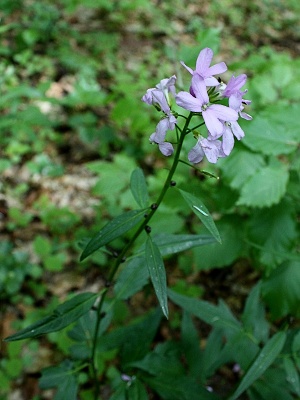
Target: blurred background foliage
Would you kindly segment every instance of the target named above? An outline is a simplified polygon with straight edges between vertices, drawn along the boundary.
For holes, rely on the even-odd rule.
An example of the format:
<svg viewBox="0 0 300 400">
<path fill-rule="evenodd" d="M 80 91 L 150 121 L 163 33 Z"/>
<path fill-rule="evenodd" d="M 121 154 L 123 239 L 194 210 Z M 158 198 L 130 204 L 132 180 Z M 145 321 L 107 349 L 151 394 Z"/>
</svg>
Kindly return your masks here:
<svg viewBox="0 0 300 400">
<path fill-rule="evenodd" d="M 169 164 L 149 142 L 149 136 L 155 129 L 157 114 L 140 101 L 143 94 L 163 78 L 176 74 L 181 88 L 186 88 L 189 77 L 178 61 L 193 66 L 200 50 L 208 46 L 214 50 L 218 61 L 225 60 L 229 68 L 223 79 L 228 80 L 232 74 L 246 73 L 249 78 L 247 85 L 253 121 L 244 123 L 245 139 L 237 144 L 231 155 L 214 166 L 203 163 L 201 167 L 218 176 L 218 180 L 205 177 L 181 164 L 176 175 L 176 182 L 184 189 L 193 187 L 194 195 L 199 195 L 215 218 L 224 244 L 210 244 L 170 258 L 166 261 L 169 284 L 176 292 L 213 301 L 223 297 L 237 315 L 241 312 L 250 289 L 258 280 L 262 280 L 262 293 L 272 322 L 292 315 L 296 327 L 300 311 L 299 205 L 300 199 L 299 115 L 300 111 L 300 55 L 299 1 L 282 0 L 242 2 L 237 0 L 212 1 L 96 0 L 2 0 L 0 15 L 0 231 L 0 260 L 1 338 L 27 325 L 51 310 L 73 290 L 97 290 L 102 286 L 108 260 L 106 252 L 100 252 L 80 265 L 78 259 L 81 244 L 112 217 L 135 206 L 129 187 L 131 170 L 140 165 L 145 172 L 153 202 L 160 189 Z M 59 352 L 70 346 L 70 337 L 52 334 L 40 342 L 1 344 L 0 375 L 0 395 L 2 399 L 48 398 L 37 386 L 38 371 L 60 359 Z M 204 229 L 185 207 L 182 199 L 169 195 L 153 220 L 152 231 L 175 233 L 203 233 Z M 113 320 L 116 327 L 156 306 L 151 290 L 146 288 L 134 300 L 115 305 Z M 179 328 L 179 318 L 174 309 L 170 326 L 160 333 L 163 342 Z M 193 145 L 188 139 L 183 148 L 186 154 Z M 105 365 L 115 356 L 106 350 Z M 114 243 L 116 250 L 122 246 L 123 239 Z M 113 373 L 109 369 L 108 378 L 113 381 Z"/>
</svg>

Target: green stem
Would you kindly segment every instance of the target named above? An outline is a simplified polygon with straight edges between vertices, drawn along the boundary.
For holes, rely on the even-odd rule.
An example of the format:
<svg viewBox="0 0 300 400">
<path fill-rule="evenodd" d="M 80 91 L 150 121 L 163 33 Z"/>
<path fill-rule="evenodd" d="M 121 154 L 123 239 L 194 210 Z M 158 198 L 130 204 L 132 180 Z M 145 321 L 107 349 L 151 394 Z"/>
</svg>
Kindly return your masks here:
<svg viewBox="0 0 300 400">
<path fill-rule="evenodd" d="M 191 112 L 186 119 L 183 129 L 181 131 L 172 166 L 169 172 L 161 192 L 157 200 L 150 209 L 150 211 L 144 220 L 130 240 L 119 254 L 112 269 L 111 268 L 107 283 L 109 287 L 120 265 L 123 261 L 126 254 L 133 245 L 135 241 L 145 229 L 152 217 L 164 198 L 165 195 L 170 186 L 171 181 L 178 165 L 180 154 L 185 136 L 189 131 L 188 126 L 193 115 Z M 100 388 L 100 383 L 98 379 L 96 363 L 95 362 L 97 343 L 101 320 L 102 318 L 102 309 L 108 289 L 108 287 L 102 294 L 101 298 L 97 307 L 97 311 L 96 323 L 93 341 L 92 354 L 91 353 L 92 370 L 95 381 L 95 394 L 94 399 L 97 400 L 99 396 Z"/>
</svg>

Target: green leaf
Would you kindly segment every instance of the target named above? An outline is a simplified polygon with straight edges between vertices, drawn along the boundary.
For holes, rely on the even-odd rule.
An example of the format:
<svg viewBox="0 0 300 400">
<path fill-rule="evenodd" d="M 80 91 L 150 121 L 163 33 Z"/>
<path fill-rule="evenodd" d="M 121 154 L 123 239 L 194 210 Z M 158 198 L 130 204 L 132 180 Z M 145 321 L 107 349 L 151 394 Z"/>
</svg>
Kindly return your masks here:
<svg viewBox="0 0 300 400">
<path fill-rule="evenodd" d="M 265 371 L 262 379 L 256 380 L 254 384 L 247 390 L 247 395 L 249 396 L 249 400 L 296 400 L 295 396 L 291 396 L 289 384 L 286 379 L 285 371 L 277 366 L 274 366 Z"/>
<path fill-rule="evenodd" d="M 161 233 L 153 236 L 152 240 L 156 243 L 162 256 L 170 255 L 196 247 L 204 246 L 210 244 L 217 242 L 214 237 L 207 235 L 179 235 L 173 234 Z M 144 255 L 144 246 L 140 247 L 142 248 L 133 256 L 139 256 Z"/>
<path fill-rule="evenodd" d="M 145 387 L 139 379 L 135 378 L 136 379 L 133 379 L 129 386 L 127 388 L 127 398 L 131 400 L 148 400 L 149 398 Z"/>
<path fill-rule="evenodd" d="M 163 260 L 158 247 L 151 238 L 149 234 L 146 243 L 145 252 L 146 262 L 150 277 L 163 313 L 168 319 L 167 289 L 166 273 Z"/>
<path fill-rule="evenodd" d="M 298 261 L 288 261 L 276 268 L 276 270 L 271 273 L 269 277 L 264 280 L 262 284 L 262 291 L 263 297 L 271 311 L 271 315 L 273 319 L 281 318 L 289 314 L 299 317 L 300 313 L 299 307 L 300 301 L 300 293 L 299 289 L 300 285 L 300 260 Z"/>
<path fill-rule="evenodd" d="M 195 248 L 193 251 L 196 263 L 196 268 L 199 270 L 204 270 L 212 268 L 228 266 L 241 256 L 244 248 L 243 233 L 243 222 L 240 217 L 230 216 L 230 218 L 224 218 L 218 221 L 218 229 L 223 240 L 221 244 L 216 242 L 204 247 Z"/>
<path fill-rule="evenodd" d="M 243 323 L 244 327 L 247 332 L 252 333 L 258 342 L 266 341 L 269 335 L 269 325 L 265 317 L 265 312 L 264 307 L 261 300 L 261 282 L 260 282 L 254 286 L 251 291 L 247 298 L 246 302 L 241 319 Z"/>
<path fill-rule="evenodd" d="M 203 356 L 199 344 L 199 335 L 195 327 L 191 316 L 188 312 L 184 312 L 183 314 L 181 326 L 181 345 L 184 356 L 189 369 L 190 374 L 197 379 L 201 377 L 203 369 Z"/>
<path fill-rule="evenodd" d="M 231 313 L 229 310 L 224 308 L 224 305 L 220 304 L 217 306 L 205 301 L 187 297 L 179 294 L 169 289 L 168 291 L 168 295 L 171 300 L 182 308 L 186 311 L 194 315 L 205 322 L 215 327 L 219 327 L 227 329 L 233 333 L 240 332 L 241 330 L 241 325 Z"/>
<path fill-rule="evenodd" d="M 130 184 L 132 194 L 137 203 L 140 207 L 145 208 L 149 205 L 149 198 L 147 186 L 145 178 L 143 172 L 139 167 L 132 172 Z"/>
<path fill-rule="evenodd" d="M 178 189 L 184 199 L 192 210 L 202 222 L 205 226 L 211 233 L 220 244 L 221 240 L 220 235 L 212 217 L 204 204 L 195 196 L 191 194 L 180 189 Z"/>
<path fill-rule="evenodd" d="M 261 350 L 256 358 L 243 377 L 240 383 L 233 394 L 230 398 L 230 400 L 235 400 L 257 380 L 275 360 L 280 353 L 284 345 L 286 338 L 286 332 L 278 332 L 269 340 Z"/>
<path fill-rule="evenodd" d="M 273 269 L 280 263 L 286 260 L 291 251 L 293 245 L 297 240 L 297 235 L 296 218 L 292 211 L 291 204 L 285 201 L 283 201 L 276 205 L 270 208 L 256 211 L 253 215 L 250 222 L 249 237 L 252 242 L 260 246 L 261 246 L 260 255 L 260 261 Z"/>
<path fill-rule="evenodd" d="M 142 318 L 124 327 L 117 328 L 99 338 L 99 345 L 106 350 L 114 349 L 118 349 L 120 353 L 121 363 L 123 365 L 140 360 L 149 352 L 155 336 L 159 327 L 162 318 L 162 314 L 160 308 L 155 309 L 157 310 L 153 310 Z"/>
<path fill-rule="evenodd" d="M 273 165 L 262 168 L 248 180 L 242 188 L 240 197 L 237 203 L 239 205 L 243 205 L 260 208 L 265 207 L 269 207 L 274 204 L 278 203 L 285 193 L 289 175 L 285 166 L 281 163 L 278 165 Z"/>
<path fill-rule="evenodd" d="M 236 151 L 233 151 L 230 157 L 223 158 L 218 161 L 222 170 L 222 174 L 228 183 L 231 188 L 240 190 L 240 188 L 244 185 L 246 181 L 265 165 L 264 157 L 260 154 L 253 153 L 249 151 L 241 149 L 237 149 Z"/>
<path fill-rule="evenodd" d="M 76 400 L 77 398 L 78 385 L 72 369 L 74 364 L 68 360 L 64 360 L 59 366 L 51 367 L 42 370 L 42 376 L 39 381 L 39 387 L 42 389 L 57 388 L 57 391 L 55 395 L 54 400 L 62 400 L 66 399 L 71 400 Z"/>
<path fill-rule="evenodd" d="M 5 341 L 23 340 L 23 339 L 36 337 L 40 335 L 61 330 L 80 318 L 84 314 L 89 311 L 99 294 L 91 293 L 81 293 L 75 296 L 71 299 L 60 305 L 54 310 L 52 314 L 38 321 L 24 329 L 6 338 Z"/>
<path fill-rule="evenodd" d="M 167 255 L 171 255 L 176 253 L 190 249 L 190 248 L 202 246 L 216 242 L 215 238 L 211 236 L 207 235 L 184 235 L 166 234 L 162 233 L 157 235 L 153 237 L 153 241 L 156 243 L 159 248 L 160 252 L 163 256 Z"/>
<path fill-rule="evenodd" d="M 148 270 L 146 266 L 146 261 L 144 257 L 138 257 L 134 258 L 128 262 L 118 276 L 116 283 L 114 286 L 114 292 L 117 298 L 125 300 L 133 295 L 143 288 L 143 286 L 147 283 L 149 278 L 149 274 Z"/>
<path fill-rule="evenodd" d="M 132 210 L 115 218 L 104 226 L 97 235 L 94 236 L 87 245 L 80 257 L 80 262 L 96 251 L 128 231 L 137 224 L 144 218 L 145 210 Z"/>
<path fill-rule="evenodd" d="M 247 124 L 246 132 L 248 132 L 242 142 L 252 150 L 268 155 L 273 155 L 288 154 L 296 150 L 298 144 L 294 137 L 294 132 L 286 126 L 273 122 L 271 118 L 266 119 L 258 115 L 250 124 Z"/>
<path fill-rule="evenodd" d="M 195 382 L 195 380 L 191 377 L 182 374 L 173 376 L 171 375 L 164 375 L 163 377 L 159 376 L 160 377 L 145 376 L 143 380 L 154 390 L 158 393 L 159 399 L 170 400 L 221 400 L 218 396 L 213 393 L 210 393 L 206 388 Z"/>
<path fill-rule="evenodd" d="M 291 358 L 285 357 L 283 361 L 283 363 L 286 373 L 286 378 L 287 380 L 293 388 L 299 398 L 300 396 L 300 383 L 299 374 L 294 362 L 293 362 Z"/>
</svg>

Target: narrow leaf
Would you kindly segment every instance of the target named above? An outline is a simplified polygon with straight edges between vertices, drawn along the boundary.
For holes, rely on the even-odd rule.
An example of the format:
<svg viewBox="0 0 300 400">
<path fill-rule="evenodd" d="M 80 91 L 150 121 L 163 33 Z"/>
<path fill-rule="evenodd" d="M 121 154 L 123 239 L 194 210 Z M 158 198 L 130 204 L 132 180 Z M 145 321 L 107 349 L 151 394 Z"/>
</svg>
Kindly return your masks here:
<svg viewBox="0 0 300 400">
<path fill-rule="evenodd" d="M 87 245 L 80 257 L 80 262 L 96 251 L 128 231 L 142 220 L 144 217 L 145 210 L 133 210 L 119 216 L 115 218 L 103 227 L 98 234 L 93 237 Z"/>
<path fill-rule="evenodd" d="M 32 324 L 26 328 L 6 338 L 5 341 L 13 341 L 36 337 L 40 335 L 61 330 L 80 318 L 84 314 L 89 311 L 99 293 L 87 293 L 89 292 L 79 294 L 71 299 L 60 305 L 54 310 L 52 314 Z"/>
<path fill-rule="evenodd" d="M 278 332 L 271 338 L 261 350 L 256 358 L 253 363 L 247 371 L 243 377 L 240 383 L 234 393 L 230 398 L 230 400 L 235 400 L 257 380 L 275 360 L 281 351 L 284 345 L 286 338 L 286 332 Z"/>
<path fill-rule="evenodd" d="M 133 295 L 143 288 L 143 286 L 147 283 L 149 278 L 149 274 L 148 270 L 146 266 L 146 262 L 144 257 L 136 257 L 129 261 L 128 263 L 121 272 L 118 277 L 116 283 L 114 287 L 114 292 L 117 299 L 121 299 L 125 300 Z"/>
<path fill-rule="evenodd" d="M 169 289 L 168 292 L 169 298 L 175 303 L 181 307 L 186 311 L 194 315 L 212 326 L 226 328 L 235 333 L 241 331 L 241 325 L 230 312 L 227 308 L 225 312 L 224 306 L 221 305 L 217 306 L 205 301 L 192 298 L 179 294 Z"/>
<path fill-rule="evenodd" d="M 140 207 L 145 208 L 149 205 L 149 198 L 146 181 L 143 172 L 139 167 L 132 172 L 130 184 L 132 194 L 137 203 Z"/>
<path fill-rule="evenodd" d="M 157 235 L 153 236 L 152 240 L 156 243 L 162 256 L 170 255 L 196 247 L 204 246 L 209 244 L 216 243 L 215 237 L 208 235 L 182 235 L 162 233 Z M 145 249 L 143 245 L 138 252 L 133 255 L 136 257 L 144 255 Z"/>
<path fill-rule="evenodd" d="M 159 303 L 164 314 L 168 319 L 167 291 L 166 274 L 162 257 L 159 250 L 157 245 L 151 239 L 149 234 L 146 243 L 145 254 L 147 266 L 149 271 L 150 277 L 156 293 Z"/>
<path fill-rule="evenodd" d="M 292 359 L 290 358 L 285 357 L 283 361 L 284 366 L 286 374 L 286 378 L 297 394 L 297 396 L 300 396 L 300 383 L 299 374 L 295 365 Z"/>
<path fill-rule="evenodd" d="M 211 233 L 220 244 L 222 242 L 217 228 L 212 217 L 209 212 L 205 205 L 195 196 L 191 194 L 180 189 L 179 190 L 184 199 L 192 210 L 202 222 L 204 225 Z"/>
</svg>

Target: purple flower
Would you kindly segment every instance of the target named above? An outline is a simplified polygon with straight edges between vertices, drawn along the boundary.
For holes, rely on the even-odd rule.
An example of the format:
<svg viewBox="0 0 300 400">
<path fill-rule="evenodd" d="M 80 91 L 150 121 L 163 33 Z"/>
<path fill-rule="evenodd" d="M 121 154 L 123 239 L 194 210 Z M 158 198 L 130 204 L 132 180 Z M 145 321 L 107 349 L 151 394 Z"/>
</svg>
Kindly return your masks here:
<svg viewBox="0 0 300 400">
<path fill-rule="evenodd" d="M 187 92 L 180 92 L 176 97 L 176 103 L 181 107 L 190 111 L 202 113 L 202 115 L 208 130 L 212 136 L 217 136 L 222 134 L 224 128 L 223 121 L 236 121 L 238 118 L 238 113 L 231 108 L 227 107 L 223 105 L 215 104 L 210 104 L 208 95 L 206 90 L 206 86 L 202 77 L 195 73 L 192 78 L 192 88 L 194 93 L 196 97 Z"/>
<path fill-rule="evenodd" d="M 190 151 L 188 154 L 189 161 L 195 164 L 201 162 L 205 155 L 207 159 L 210 163 L 216 163 L 219 157 L 224 157 L 225 155 L 222 150 L 221 146 L 223 146 L 219 140 L 214 140 L 207 138 L 207 139 L 200 136 L 196 144 Z"/>
<path fill-rule="evenodd" d="M 238 93 L 245 94 L 246 92 L 247 91 L 242 92 L 241 93 L 240 88 L 245 85 L 247 79 L 247 75 L 246 74 L 242 74 L 236 77 L 232 76 L 225 87 L 224 90 L 221 91 L 222 97 L 228 97 L 228 98 L 232 95 Z"/>
<path fill-rule="evenodd" d="M 174 151 L 174 149 L 171 143 L 167 142 L 165 142 L 165 137 L 168 129 L 170 129 L 170 123 L 168 118 L 164 118 L 157 124 L 156 131 L 151 135 L 149 139 L 151 143 L 159 144 L 158 145 L 159 149 L 163 155 L 168 156 L 172 155 Z"/>
<path fill-rule="evenodd" d="M 238 113 L 241 118 L 248 120 L 252 120 L 252 117 L 248 114 L 244 112 L 243 111 L 244 107 L 243 104 L 247 105 L 251 104 L 251 101 L 249 100 L 242 99 L 243 93 L 239 92 L 234 93 L 236 94 L 232 94 L 229 98 L 229 106 Z"/>
<path fill-rule="evenodd" d="M 233 122 L 225 122 L 224 126 L 224 130 L 222 134 L 222 149 L 225 155 L 228 156 L 231 152 L 234 146 L 234 135 L 238 141 L 239 140 L 245 136 L 244 132 L 236 121 Z"/>
<path fill-rule="evenodd" d="M 212 66 L 210 66 L 213 56 L 213 51 L 209 48 L 205 48 L 200 52 L 196 62 L 196 68 L 197 69 L 193 70 L 189 67 L 185 65 L 185 63 L 181 61 L 181 63 L 192 75 L 197 74 L 201 76 L 204 80 L 206 86 L 216 86 L 220 84 L 217 79 L 213 77 L 213 75 L 220 74 L 226 71 L 228 66 L 223 62 L 218 63 Z"/>
<path fill-rule="evenodd" d="M 156 85 L 156 88 L 151 88 L 147 90 L 146 94 L 142 97 L 142 101 L 150 105 L 159 105 L 160 109 L 164 111 L 164 109 L 170 108 L 170 102 L 169 93 L 172 93 L 174 97 L 176 93 L 175 89 L 176 77 L 174 74 L 172 77 L 161 80 L 159 84 Z"/>
</svg>

